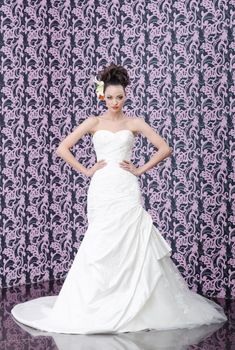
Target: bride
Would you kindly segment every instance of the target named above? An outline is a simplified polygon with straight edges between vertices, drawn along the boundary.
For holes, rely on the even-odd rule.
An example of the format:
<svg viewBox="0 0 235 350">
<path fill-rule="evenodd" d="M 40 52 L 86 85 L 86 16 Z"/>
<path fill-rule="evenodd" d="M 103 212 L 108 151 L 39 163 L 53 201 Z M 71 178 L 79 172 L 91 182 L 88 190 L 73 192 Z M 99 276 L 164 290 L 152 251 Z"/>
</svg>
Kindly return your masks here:
<svg viewBox="0 0 235 350">
<path fill-rule="evenodd" d="M 112 64 L 101 71 L 96 90 L 98 98 L 105 101 L 107 110 L 103 115 L 89 117 L 61 142 L 56 153 L 78 171 L 91 178 L 87 198 L 88 227 L 83 240 L 61 289 L 59 295 L 41 297 L 15 305 L 10 311 L 16 320 L 26 325 L 48 332 L 82 334 L 134 332 L 144 330 L 162 330 L 192 328 L 203 325 L 224 322 L 227 318 L 222 307 L 213 301 L 190 290 L 170 256 L 172 249 L 154 224 L 151 216 L 141 205 L 141 195 L 138 177 L 172 154 L 172 151 L 166 141 L 151 128 L 142 118 L 126 116 L 122 110 L 126 97 L 125 89 L 129 83 L 128 71 L 122 66 Z M 91 134 L 98 162 L 88 169 L 76 160 L 69 150 L 86 132 Z M 159 150 L 143 166 L 137 167 L 130 161 L 135 137 L 140 132 Z"/>
<path fill-rule="evenodd" d="M 129 130 L 133 132 L 133 136 L 141 133 L 145 136 L 158 148 L 158 152 L 143 166 L 137 168 L 130 162 L 126 160 L 122 160 L 120 163 L 120 167 L 138 176 L 150 169 L 171 154 L 172 150 L 162 137 L 155 132 L 142 118 L 133 117 L 129 118 L 125 116 L 122 110 L 126 99 L 125 87 L 129 84 L 129 78 L 126 71 L 123 67 L 118 67 L 112 65 L 103 71 L 103 77 L 108 83 L 104 84 L 103 80 L 97 81 L 97 94 L 99 99 L 105 101 L 108 111 L 101 116 L 97 117 L 89 117 L 82 123 L 69 135 L 65 138 L 58 148 L 56 153 L 60 156 L 74 168 L 87 176 L 91 176 L 92 177 L 96 170 L 100 169 L 106 165 L 105 159 L 99 160 L 94 166 L 89 169 L 86 168 L 75 159 L 69 150 L 81 137 L 87 133 L 95 134 L 98 130 L 114 133 L 121 131 Z M 111 73 L 116 79 L 116 81 L 112 78 Z"/>
</svg>

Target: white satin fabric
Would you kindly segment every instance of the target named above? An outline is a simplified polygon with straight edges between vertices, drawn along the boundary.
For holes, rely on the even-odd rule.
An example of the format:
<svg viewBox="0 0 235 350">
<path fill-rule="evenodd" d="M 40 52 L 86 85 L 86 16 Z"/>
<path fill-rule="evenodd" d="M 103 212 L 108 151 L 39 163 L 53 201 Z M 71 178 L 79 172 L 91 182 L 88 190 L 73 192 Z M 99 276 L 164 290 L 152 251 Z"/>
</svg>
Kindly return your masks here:
<svg viewBox="0 0 235 350">
<path fill-rule="evenodd" d="M 205 324 L 224 322 L 227 318 L 221 306 L 210 300 L 190 290 L 171 258 L 171 248 L 155 226 L 150 215 L 143 207 L 141 203 L 141 193 L 137 177 L 119 166 L 119 161 L 124 159 L 130 160 L 135 135 L 129 130 L 125 129 L 115 133 L 107 130 L 99 130 L 94 134 L 93 139 L 97 160 L 106 159 L 107 165 L 96 171 L 91 180 L 88 192 L 87 202 L 88 228 L 58 296 L 44 296 L 15 305 L 11 311 L 15 319 L 21 323 L 43 331 L 61 333 L 79 334 L 112 333 L 128 332 L 149 329 L 161 330 L 183 328 L 191 328 Z"/>
</svg>

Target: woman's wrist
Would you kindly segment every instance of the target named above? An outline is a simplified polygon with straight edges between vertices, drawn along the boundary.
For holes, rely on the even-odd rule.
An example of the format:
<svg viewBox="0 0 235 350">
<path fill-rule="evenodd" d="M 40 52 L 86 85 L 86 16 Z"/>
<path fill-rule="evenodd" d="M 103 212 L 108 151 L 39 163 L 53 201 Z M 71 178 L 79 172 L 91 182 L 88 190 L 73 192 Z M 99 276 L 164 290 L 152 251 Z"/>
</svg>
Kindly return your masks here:
<svg viewBox="0 0 235 350">
<path fill-rule="evenodd" d="M 85 170 L 83 172 L 84 175 L 88 177 L 90 177 L 90 168 L 85 168 Z"/>
<path fill-rule="evenodd" d="M 137 170 L 137 174 L 138 176 L 142 175 L 145 171 L 144 171 L 143 167 L 138 167 Z"/>
</svg>

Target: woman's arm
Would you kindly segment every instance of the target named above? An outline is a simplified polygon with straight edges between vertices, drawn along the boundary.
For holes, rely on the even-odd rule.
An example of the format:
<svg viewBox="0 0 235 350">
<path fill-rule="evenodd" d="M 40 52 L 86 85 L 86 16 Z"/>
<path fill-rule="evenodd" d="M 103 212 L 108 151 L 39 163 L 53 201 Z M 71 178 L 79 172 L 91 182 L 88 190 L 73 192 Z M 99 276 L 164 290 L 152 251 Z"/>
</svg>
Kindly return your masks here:
<svg viewBox="0 0 235 350">
<path fill-rule="evenodd" d="M 83 135 L 89 132 L 94 126 L 97 122 L 95 118 L 96 117 L 88 117 L 87 119 L 82 122 L 79 126 L 75 128 L 75 130 L 70 133 L 59 145 L 56 150 L 55 153 L 62 158 L 75 169 L 81 172 L 86 175 L 88 174 L 88 169 L 81 164 L 81 163 L 77 161 L 69 149 L 74 146 Z"/>
<path fill-rule="evenodd" d="M 136 118 L 134 122 L 136 131 L 140 132 L 141 133 L 149 139 L 152 144 L 159 150 L 150 158 L 151 159 L 142 166 L 138 168 L 138 174 L 140 175 L 147 171 L 172 154 L 172 149 L 162 137 L 154 131 L 154 129 L 149 126 L 144 120 L 143 118 Z"/>
</svg>

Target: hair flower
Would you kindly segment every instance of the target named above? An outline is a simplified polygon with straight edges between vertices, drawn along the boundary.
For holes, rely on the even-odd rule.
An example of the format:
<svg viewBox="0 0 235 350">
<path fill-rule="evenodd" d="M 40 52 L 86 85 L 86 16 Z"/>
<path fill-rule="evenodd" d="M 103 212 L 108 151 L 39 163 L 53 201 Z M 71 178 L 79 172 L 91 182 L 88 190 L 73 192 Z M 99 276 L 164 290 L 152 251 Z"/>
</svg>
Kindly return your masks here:
<svg viewBox="0 0 235 350">
<path fill-rule="evenodd" d="M 96 91 L 97 95 L 100 100 L 104 100 L 104 81 L 101 80 L 97 80 L 95 77 L 94 81 L 96 84 Z"/>
</svg>

